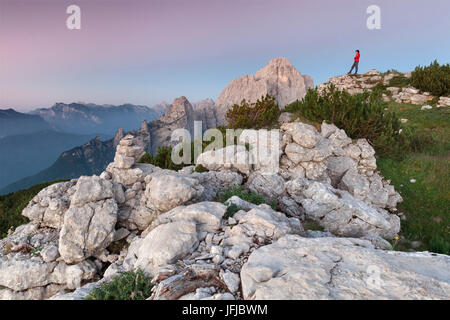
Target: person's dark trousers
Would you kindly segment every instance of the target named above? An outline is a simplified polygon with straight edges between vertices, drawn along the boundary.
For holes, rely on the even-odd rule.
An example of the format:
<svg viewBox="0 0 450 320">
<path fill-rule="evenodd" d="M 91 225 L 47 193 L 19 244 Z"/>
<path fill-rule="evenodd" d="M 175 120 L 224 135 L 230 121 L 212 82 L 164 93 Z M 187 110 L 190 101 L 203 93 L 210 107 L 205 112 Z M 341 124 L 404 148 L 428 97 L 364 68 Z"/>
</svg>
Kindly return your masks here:
<svg viewBox="0 0 450 320">
<path fill-rule="evenodd" d="M 348 73 L 349 75 L 352 71 L 354 67 L 355 69 L 355 74 L 359 73 L 358 72 L 358 67 L 359 61 L 355 61 L 350 70 Z"/>
</svg>

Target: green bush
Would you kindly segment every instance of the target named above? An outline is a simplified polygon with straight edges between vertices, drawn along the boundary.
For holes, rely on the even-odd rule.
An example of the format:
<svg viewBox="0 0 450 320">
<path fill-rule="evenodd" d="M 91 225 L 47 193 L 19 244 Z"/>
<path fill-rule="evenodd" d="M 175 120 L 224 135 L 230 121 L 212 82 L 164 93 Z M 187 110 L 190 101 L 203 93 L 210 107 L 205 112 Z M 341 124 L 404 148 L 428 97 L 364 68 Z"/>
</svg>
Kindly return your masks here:
<svg viewBox="0 0 450 320">
<path fill-rule="evenodd" d="M 396 75 L 398 76 L 394 76 L 389 82 L 388 86 L 391 87 L 399 87 L 401 88 L 409 86 L 411 83 L 411 79 L 408 78 L 403 75 Z"/>
<path fill-rule="evenodd" d="M 433 95 L 438 96 L 446 96 L 450 95 L 450 64 L 440 65 L 436 60 L 426 67 L 417 66 L 412 73 L 411 80 L 411 85 L 420 90 L 424 92 L 429 92 Z"/>
<path fill-rule="evenodd" d="M 320 94 L 317 89 L 310 89 L 302 100 L 288 106 L 289 110 L 294 112 L 300 117 L 316 123 L 320 123 L 325 120 L 326 122 L 335 124 L 339 128 L 344 129 L 348 136 L 354 139 L 365 138 L 372 144 L 378 153 L 382 154 L 391 151 L 392 147 L 397 141 L 399 136 L 398 132 L 401 127 L 399 119 L 393 112 L 385 111 L 386 103 L 381 99 L 382 87 L 371 92 L 365 91 L 364 93 L 352 95 L 345 91 L 337 90 L 335 86 L 331 85 Z"/>
<path fill-rule="evenodd" d="M 270 201 L 266 200 L 264 196 L 244 189 L 241 185 L 233 185 L 220 191 L 217 196 L 217 201 L 224 203 L 233 196 L 237 196 L 246 201 L 253 204 L 258 205 L 263 203 L 268 204 L 276 211 L 276 201 L 274 200 Z M 236 211 L 231 214 L 234 214 L 237 210 Z M 232 207 L 232 205 L 229 206 Z"/>
<path fill-rule="evenodd" d="M 151 296 L 151 278 L 145 276 L 141 270 L 136 271 L 131 271 L 122 273 L 110 282 L 102 284 L 99 288 L 95 288 L 86 298 L 86 300 L 145 300 Z"/>
<path fill-rule="evenodd" d="M 0 239 L 6 237 L 9 229 L 14 229 L 19 226 L 30 221 L 25 217 L 21 215 L 22 211 L 28 204 L 34 196 L 38 194 L 41 190 L 50 185 L 62 181 L 55 181 L 53 182 L 45 183 L 33 186 L 28 189 L 24 190 L 20 190 L 16 192 L 6 195 L 0 196 Z"/>
<path fill-rule="evenodd" d="M 177 170 L 183 169 L 182 168 L 187 165 L 181 164 L 177 164 L 173 163 L 171 156 L 172 151 L 172 147 L 161 146 L 163 147 L 159 147 L 156 156 L 153 156 L 153 155 L 146 152 L 141 158 L 138 163 L 145 163 L 154 165 L 164 169 Z"/>
<path fill-rule="evenodd" d="M 245 99 L 239 104 L 234 104 L 231 109 L 227 112 L 226 116 L 228 121 L 228 127 L 235 129 L 253 129 L 270 128 L 277 124 L 278 118 L 281 113 L 274 97 L 273 98 L 268 94 L 259 99 L 254 103 L 248 103 Z"/>
</svg>

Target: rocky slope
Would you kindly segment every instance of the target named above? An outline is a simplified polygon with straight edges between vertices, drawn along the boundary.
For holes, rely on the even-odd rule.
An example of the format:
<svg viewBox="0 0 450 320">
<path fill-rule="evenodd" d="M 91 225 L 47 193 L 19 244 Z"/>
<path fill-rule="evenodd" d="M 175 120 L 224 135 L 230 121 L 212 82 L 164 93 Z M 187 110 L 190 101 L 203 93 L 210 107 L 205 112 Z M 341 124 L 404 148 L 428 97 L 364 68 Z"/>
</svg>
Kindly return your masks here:
<svg viewBox="0 0 450 320">
<path fill-rule="evenodd" d="M 121 271 L 140 269 L 153 277 L 152 299 L 450 299 L 450 257 L 436 254 L 392 251 L 389 242 L 400 231 L 400 220 L 394 210 L 401 197 L 377 172 L 373 149 L 365 140 L 351 141 L 345 133 L 332 125 L 322 124 L 321 131 L 300 122 L 283 124 L 278 142 L 268 143 L 260 139 L 261 131 L 247 130 L 240 138 L 250 144 L 250 149 L 235 147 L 201 155 L 202 163 L 215 171 L 199 173 L 188 167 L 176 172 L 136 162 L 145 150 L 139 140 L 128 134 L 118 143 L 114 160 L 100 176 L 84 176 L 69 182 L 59 183 L 42 190 L 21 213 L 32 221 L 16 229 L 13 234 L 0 241 L 0 291 L 2 299 L 82 299 L 94 288 L 116 276 Z M 258 206 L 234 196 L 224 204 L 215 201 L 217 192 L 228 186 L 237 184 L 276 200 L 277 211 L 264 204 Z M 280 152 L 276 157 L 254 158 L 255 146 L 262 144 Z M 324 231 L 304 230 L 303 223 L 312 220 L 323 227 Z M 233 203 L 241 209 L 230 218 L 225 218 L 227 207 Z M 126 243 L 118 254 L 110 252 L 109 247 L 121 241 Z M 230 158 L 222 160 L 226 153 Z"/>
<path fill-rule="evenodd" d="M 346 75 L 334 77 L 330 77 L 329 81 L 318 85 L 319 92 L 331 84 L 335 86 L 340 90 L 344 90 L 352 94 L 362 93 L 365 90 L 370 90 L 378 84 L 388 85 L 391 79 L 398 76 L 402 76 L 407 78 L 411 78 L 411 73 L 404 74 L 397 72 L 392 72 L 385 74 L 380 73 L 375 69 L 370 70 L 370 71 L 360 75 Z M 409 103 L 419 105 L 427 104 L 434 98 L 429 92 L 421 92 L 420 90 L 410 86 L 401 88 L 392 86 L 387 88 L 388 94 L 383 94 L 383 98 L 385 101 L 389 101 L 393 100 L 398 103 Z M 450 97 L 439 97 L 436 107 L 445 107 L 450 106 Z"/>
<path fill-rule="evenodd" d="M 217 124 L 226 124 L 226 112 L 234 103 L 239 103 L 244 99 L 250 102 L 254 102 L 262 96 L 269 94 L 273 96 L 278 103 L 280 108 L 284 108 L 288 104 L 298 99 L 302 99 L 309 88 L 314 88 L 312 76 L 302 75 L 286 58 L 278 58 L 271 61 L 262 69 L 256 72 L 255 75 L 247 75 L 233 80 L 221 93 L 216 102 Z"/>
</svg>

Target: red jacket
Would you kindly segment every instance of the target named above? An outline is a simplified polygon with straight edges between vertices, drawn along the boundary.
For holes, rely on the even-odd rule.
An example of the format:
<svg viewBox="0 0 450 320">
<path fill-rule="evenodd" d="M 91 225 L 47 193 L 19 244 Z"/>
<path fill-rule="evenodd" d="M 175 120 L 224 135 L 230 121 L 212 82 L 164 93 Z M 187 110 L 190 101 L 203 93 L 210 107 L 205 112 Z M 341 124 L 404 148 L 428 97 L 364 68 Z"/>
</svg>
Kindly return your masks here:
<svg viewBox="0 0 450 320">
<path fill-rule="evenodd" d="M 360 54 L 361 53 L 357 52 L 355 57 L 354 60 L 355 61 L 359 62 Z"/>
</svg>

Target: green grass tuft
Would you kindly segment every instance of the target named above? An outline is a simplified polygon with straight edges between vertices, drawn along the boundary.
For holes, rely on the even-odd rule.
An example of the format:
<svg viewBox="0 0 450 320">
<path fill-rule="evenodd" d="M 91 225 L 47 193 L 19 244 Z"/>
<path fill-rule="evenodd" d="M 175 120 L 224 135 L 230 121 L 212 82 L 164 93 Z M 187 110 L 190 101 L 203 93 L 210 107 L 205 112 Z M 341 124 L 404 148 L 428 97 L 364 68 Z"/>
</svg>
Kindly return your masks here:
<svg viewBox="0 0 450 320">
<path fill-rule="evenodd" d="M 131 271 L 122 273 L 110 282 L 102 284 L 99 288 L 95 288 L 86 298 L 86 300 L 146 300 L 151 294 L 151 290 L 152 286 L 150 277 L 145 276 L 141 270 L 137 271 Z"/>
</svg>

